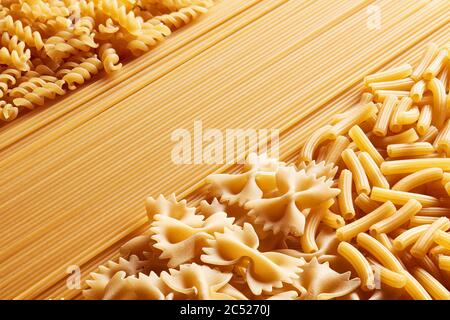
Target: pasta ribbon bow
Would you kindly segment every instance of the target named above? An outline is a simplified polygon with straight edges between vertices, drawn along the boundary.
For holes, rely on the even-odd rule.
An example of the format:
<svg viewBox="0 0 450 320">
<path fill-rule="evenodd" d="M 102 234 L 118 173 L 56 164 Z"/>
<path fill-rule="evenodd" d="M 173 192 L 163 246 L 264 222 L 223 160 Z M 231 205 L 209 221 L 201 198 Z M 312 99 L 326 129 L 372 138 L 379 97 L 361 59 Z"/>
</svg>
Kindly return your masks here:
<svg viewBox="0 0 450 320">
<path fill-rule="evenodd" d="M 258 199 L 247 202 L 245 208 L 250 210 L 248 214 L 255 218 L 254 223 L 263 225 L 264 231 L 272 230 L 274 234 L 281 232 L 286 235 L 291 234 L 295 236 L 300 236 L 304 234 L 305 219 L 310 209 L 334 198 L 341 192 L 336 188 L 332 188 L 333 180 L 324 176 L 317 177 L 312 167 L 307 170 L 314 173 L 309 175 L 305 168 L 298 171 L 292 166 L 279 168 L 275 175 L 277 188 L 276 196 L 268 198 Z"/>
<path fill-rule="evenodd" d="M 294 279 L 299 278 L 298 274 L 302 271 L 301 267 L 304 263 L 304 259 L 300 258 L 295 258 L 285 254 L 277 252 L 261 252 L 258 250 L 259 240 L 257 235 L 251 224 L 245 223 L 242 228 L 235 226 L 231 228 L 225 228 L 224 233 L 214 233 L 214 240 L 207 240 L 209 246 L 202 249 L 205 254 L 201 256 L 201 260 L 205 263 L 222 266 L 233 266 L 240 270 L 253 294 L 260 295 L 262 291 L 271 292 L 274 286 L 276 288 L 282 287 L 283 283 L 292 283 Z"/>
</svg>

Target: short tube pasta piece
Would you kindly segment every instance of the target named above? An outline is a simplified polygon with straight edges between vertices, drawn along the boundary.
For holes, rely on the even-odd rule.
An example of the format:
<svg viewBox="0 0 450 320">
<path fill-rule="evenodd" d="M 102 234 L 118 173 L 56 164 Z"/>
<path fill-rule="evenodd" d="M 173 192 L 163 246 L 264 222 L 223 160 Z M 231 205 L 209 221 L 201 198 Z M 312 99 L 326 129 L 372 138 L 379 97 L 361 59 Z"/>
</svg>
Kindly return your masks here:
<svg viewBox="0 0 450 320">
<path fill-rule="evenodd" d="M 428 142 L 414 142 L 416 143 L 404 144 L 394 144 L 387 146 L 387 150 L 389 157 L 393 158 L 400 157 L 411 157 L 415 156 L 431 154 L 435 151 L 434 147 Z"/>
<path fill-rule="evenodd" d="M 379 82 L 374 82 L 369 84 L 369 86 L 372 91 L 383 90 L 394 90 L 399 91 L 410 90 L 415 83 L 415 82 L 412 78 L 408 77 L 408 78 L 401 79 L 389 81 Z"/>
<path fill-rule="evenodd" d="M 433 78 L 428 82 L 427 87 L 432 93 L 433 97 L 433 102 L 432 123 L 438 128 L 442 127 L 445 121 L 447 115 L 446 104 L 446 93 L 445 88 L 442 82 L 438 78 Z"/>
<path fill-rule="evenodd" d="M 361 209 L 364 213 L 368 213 L 373 211 L 381 205 L 377 202 L 371 199 L 368 195 L 362 193 L 356 197 L 354 201 L 357 207 Z"/>
<path fill-rule="evenodd" d="M 384 71 L 369 75 L 364 78 L 364 83 L 366 87 L 371 83 L 378 82 L 391 81 L 405 78 L 409 77 L 412 73 L 412 68 L 410 64 L 403 64 L 401 66 Z"/>
<path fill-rule="evenodd" d="M 402 288 L 406 285 L 407 279 L 404 275 L 398 272 L 392 271 L 376 262 L 372 258 L 368 258 L 368 260 L 371 264 L 374 273 L 376 285 L 378 281 L 384 284 L 394 288 Z"/>
<path fill-rule="evenodd" d="M 322 221 L 324 224 L 334 229 L 337 229 L 345 225 L 345 221 L 343 217 L 328 210 L 328 212 L 323 216 Z"/>
<path fill-rule="evenodd" d="M 402 270 L 401 273 L 406 276 L 407 280 L 405 287 L 406 292 L 415 300 L 432 300 L 432 298 L 421 284 L 417 281 L 415 277 L 410 274 L 407 270 Z"/>
<path fill-rule="evenodd" d="M 437 230 L 435 234 L 434 235 L 434 241 L 438 244 L 445 248 L 450 250 L 450 233 L 445 232 L 441 230 Z"/>
<path fill-rule="evenodd" d="M 419 80 L 421 81 L 416 82 L 411 89 L 410 94 L 411 97 L 413 101 L 417 103 L 418 102 L 422 100 L 424 92 L 425 92 L 426 88 L 426 82 L 423 80 Z"/>
<path fill-rule="evenodd" d="M 331 163 L 336 164 L 339 160 L 341 157 L 341 153 L 346 149 L 350 142 L 348 138 L 344 136 L 341 135 L 336 138 L 331 144 L 328 149 L 328 151 L 325 160 L 326 163 Z"/>
<path fill-rule="evenodd" d="M 439 168 L 429 168 L 420 170 L 409 175 L 403 178 L 396 183 L 392 188 L 392 190 L 400 191 L 404 191 L 406 192 L 411 190 L 421 185 L 426 184 L 430 182 L 442 179 L 443 175 L 443 170 Z"/>
<path fill-rule="evenodd" d="M 336 134 L 339 135 L 347 134 L 351 127 L 362 123 L 378 113 L 378 109 L 372 101 L 358 108 L 347 117 L 335 124 L 334 126 Z"/>
<path fill-rule="evenodd" d="M 342 152 L 342 158 L 347 167 L 349 168 L 352 173 L 355 184 L 356 190 L 358 194 L 362 193 L 369 194 L 370 192 L 370 187 L 367 176 L 362 165 L 354 151 L 350 149 L 347 149 Z"/>
<path fill-rule="evenodd" d="M 360 233 L 365 232 L 375 223 L 394 214 L 396 211 L 396 207 L 389 201 L 383 204 L 379 207 L 370 213 L 336 230 L 336 235 L 339 240 L 344 241 L 349 241 Z"/>
<path fill-rule="evenodd" d="M 389 201 L 397 205 L 403 205 L 407 203 L 410 199 L 414 199 L 420 202 L 424 207 L 437 206 L 440 204 L 439 199 L 431 196 L 415 193 L 400 191 L 384 189 L 377 187 L 373 187 L 370 198 L 373 200 L 382 202 Z"/>
<path fill-rule="evenodd" d="M 358 125 L 352 127 L 349 131 L 349 135 L 356 144 L 361 151 L 364 151 L 368 153 L 373 159 L 378 166 L 384 161 L 383 157 L 381 155 L 364 132 Z"/>
<path fill-rule="evenodd" d="M 356 248 L 352 245 L 347 242 L 342 242 L 338 245 L 337 252 L 352 265 L 361 280 L 361 288 L 366 291 L 369 291 L 375 289 L 375 281 L 373 271 L 369 263 L 362 253 Z"/>
<path fill-rule="evenodd" d="M 324 204 L 312 209 L 307 218 L 307 220 L 304 233 L 300 239 L 300 241 L 303 251 L 309 253 L 319 250 L 315 240 L 317 230 L 322 219 L 328 210 L 329 204 L 325 203 Z"/>
<path fill-rule="evenodd" d="M 397 123 L 400 125 L 408 125 L 413 124 L 417 122 L 420 116 L 420 112 L 418 107 L 414 106 L 408 110 L 403 112 L 398 115 L 397 119 Z"/>
<path fill-rule="evenodd" d="M 403 250 L 414 243 L 422 234 L 424 232 L 428 229 L 429 226 L 425 225 L 421 225 L 407 230 L 402 233 L 396 237 L 393 241 L 393 246 L 395 250 L 399 251 Z"/>
<path fill-rule="evenodd" d="M 440 218 L 436 217 L 433 217 L 416 215 L 410 219 L 409 227 L 414 227 L 424 225 L 430 225 Z"/>
<path fill-rule="evenodd" d="M 409 97 L 403 97 L 396 105 L 389 124 L 389 128 L 391 131 L 396 133 L 401 131 L 402 127 L 402 123 L 400 123 L 400 116 L 409 109 L 412 104 L 412 99 Z"/>
<path fill-rule="evenodd" d="M 398 100 L 396 96 L 392 95 L 388 95 L 386 99 L 384 101 L 380 111 L 378 115 L 377 120 L 372 131 L 375 135 L 380 136 L 381 136 L 385 137 L 388 131 L 390 120 L 391 118 Z"/>
<path fill-rule="evenodd" d="M 431 62 L 424 71 L 423 74 L 423 78 L 428 81 L 431 80 L 438 75 L 439 72 L 444 68 L 445 64 L 445 63 L 448 59 L 448 48 L 443 48 L 439 50 L 437 54 Z"/>
<path fill-rule="evenodd" d="M 374 186 L 376 186 L 382 188 L 389 189 L 389 184 L 387 180 L 381 172 L 379 168 L 371 156 L 366 152 L 362 152 L 357 156 L 360 161 L 366 173 L 369 180 L 372 184 Z"/>
<path fill-rule="evenodd" d="M 425 269 L 416 267 L 412 272 L 413 275 L 418 281 L 434 299 L 439 300 L 450 300 L 450 292 L 435 278 L 429 273 Z"/>
<path fill-rule="evenodd" d="M 411 78 L 417 81 L 421 79 L 423 73 L 427 68 L 433 60 L 437 54 L 439 49 L 437 45 L 433 43 L 429 43 L 424 51 L 424 53 L 421 59 L 419 64 L 417 66 L 413 71 L 411 75 Z"/>
<path fill-rule="evenodd" d="M 429 168 L 440 168 L 445 171 L 450 171 L 450 158 L 425 158 L 423 159 L 415 159 L 399 160 L 387 161 L 383 162 L 380 167 L 381 171 L 384 175 L 401 174 L 410 173 Z"/>
<path fill-rule="evenodd" d="M 398 272 L 402 272 L 404 269 L 402 265 L 398 259 L 385 247 L 378 241 L 374 238 L 365 233 L 360 233 L 357 237 L 357 244 L 367 251 L 372 255 L 384 266 L 392 271 Z"/>
<path fill-rule="evenodd" d="M 439 255 L 438 260 L 438 265 L 440 269 L 446 271 L 450 271 L 450 256 L 448 255 Z"/>
<path fill-rule="evenodd" d="M 434 235 L 437 230 L 447 230 L 450 226 L 450 220 L 445 217 L 441 217 L 430 225 L 426 231 L 420 236 L 412 247 L 410 251 L 413 256 L 417 258 L 423 258 L 427 253 L 433 244 L 434 242 Z"/>
<path fill-rule="evenodd" d="M 352 219 L 355 215 L 355 210 L 353 205 L 352 194 L 352 171 L 345 169 L 341 173 L 338 182 L 338 187 L 341 191 L 338 197 L 338 201 L 341 214 L 345 219 Z"/>
<path fill-rule="evenodd" d="M 424 105 L 421 110 L 420 113 L 419 118 L 416 125 L 417 132 L 422 136 L 424 136 L 430 127 L 432 119 L 432 107 L 429 105 Z"/>
<path fill-rule="evenodd" d="M 415 128 L 411 128 L 407 130 L 395 135 L 379 138 L 381 137 L 373 137 L 372 141 L 375 146 L 379 147 L 386 146 L 392 144 L 407 143 L 411 143 L 415 142 L 420 139 L 419 138 L 419 137 L 414 129 Z"/>
<path fill-rule="evenodd" d="M 376 235 L 382 233 L 389 233 L 398 228 L 403 224 L 407 222 L 413 216 L 419 212 L 422 206 L 417 200 L 411 199 L 404 205 L 393 215 L 382 220 L 376 223 L 370 227 L 370 231 L 372 235 Z"/>
<path fill-rule="evenodd" d="M 313 160 L 314 153 L 318 146 L 325 141 L 330 140 L 334 140 L 337 136 L 332 125 L 327 125 L 317 130 L 313 133 L 305 144 L 302 149 L 299 157 L 299 161 L 306 161 L 308 162 Z"/>
</svg>

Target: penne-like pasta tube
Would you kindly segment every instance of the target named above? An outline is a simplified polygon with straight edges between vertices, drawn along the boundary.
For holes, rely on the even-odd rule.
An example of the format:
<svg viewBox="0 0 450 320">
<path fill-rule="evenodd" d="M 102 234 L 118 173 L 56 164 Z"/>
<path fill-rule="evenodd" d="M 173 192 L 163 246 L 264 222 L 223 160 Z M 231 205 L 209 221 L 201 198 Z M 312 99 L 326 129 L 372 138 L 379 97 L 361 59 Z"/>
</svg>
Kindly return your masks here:
<svg viewBox="0 0 450 320">
<path fill-rule="evenodd" d="M 385 247 L 378 241 L 374 238 L 365 233 L 359 233 L 357 237 L 357 244 L 374 256 L 381 264 L 392 271 L 398 272 L 402 272 L 404 269 L 402 265 L 398 259 Z"/>
<path fill-rule="evenodd" d="M 299 161 L 304 161 L 308 162 L 313 160 L 314 154 L 319 145 L 324 142 L 328 140 L 334 140 L 337 136 L 334 129 L 332 125 L 327 125 L 317 130 L 312 134 L 303 147 L 300 153 L 299 157 Z"/>
<path fill-rule="evenodd" d="M 426 82 L 423 80 L 419 80 L 421 81 L 416 82 L 411 89 L 410 94 L 410 96 L 415 103 L 416 101 L 416 103 L 422 100 L 424 92 L 425 92 L 426 88 Z"/>
<path fill-rule="evenodd" d="M 433 146 L 427 142 L 414 142 L 416 143 L 402 144 L 392 144 L 387 147 L 388 156 L 392 158 L 401 157 L 408 157 L 431 154 L 435 151 Z"/>
<path fill-rule="evenodd" d="M 399 99 L 411 96 L 410 95 L 410 91 L 404 90 L 379 90 L 375 91 L 375 99 L 379 101 L 384 102 L 388 99 L 389 96 L 393 96 L 398 99 Z"/>
<path fill-rule="evenodd" d="M 400 122 L 400 115 L 402 114 L 408 110 L 412 104 L 412 99 L 409 97 L 403 97 L 396 105 L 389 124 L 389 128 L 392 132 L 396 133 L 401 131 L 402 127 L 402 125 Z"/>
<path fill-rule="evenodd" d="M 362 253 L 356 248 L 352 245 L 347 242 L 342 242 L 338 245 L 337 252 L 352 265 L 361 280 L 361 288 L 366 291 L 370 291 L 375 289 L 375 283 L 374 274 L 372 269 L 369 263 Z"/>
<path fill-rule="evenodd" d="M 398 115 L 397 119 L 397 123 L 400 125 L 408 125 L 413 124 L 417 122 L 420 116 L 420 112 L 418 107 L 414 106 L 408 110 L 403 112 Z"/>
<path fill-rule="evenodd" d="M 450 208 L 438 207 L 430 207 L 426 208 L 422 208 L 422 209 L 419 213 L 420 215 L 425 216 L 429 216 L 438 217 L 445 216 L 450 217 Z"/>
<path fill-rule="evenodd" d="M 336 235 L 340 241 L 349 241 L 360 233 L 369 230 L 370 226 L 377 222 L 394 214 L 396 210 L 395 206 L 390 202 L 388 201 L 370 213 L 336 230 Z"/>
<path fill-rule="evenodd" d="M 404 65 L 384 71 L 369 75 L 364 78 L 364 83 L 366 87 L 371 83 L 376 82 L 392 81 L 409 77 L 412 73 L 412 68 L 410 64 L 403 64 Z"/>
<path fill-rule="evenodd" d="M 416 129 L 419 134 L 419 135 L 423 136 L 426 134 L 430 127 L 432 119 L 432 107 L 429 105 L 424 105 L 421 109 L 419 117 L 418 121 L 417 119 Z"/>
<path fill-rule="evenodd" d="M 420 235 L 420 236 L 412 247 L 410 251 L 413 256 L 417 258 L 421 258 L 425 256 L 433 244 L 434 240 L 434 235 L 437 230 L 442 230 L 446 231 L 450 226 L 450 220 L 445 217 L 441 217 L 430 225 L 426 231 Z"/>
<path fill-rule="evenodd" d="M 417 200 L 411 199 L 404 205 L 393 215 L 382 220 L 376 223 L 369 228 L 371 234 L 374 236 L 381 233 L 389 233 L 398 228 L 405 223 L 412 217 L 419 212 L 422 206 Z"/>
<path fill-rule="evenodd" d="M 380 203 L 375 201 L 371 199 L 368 195 L 361 193 L 356 197 L 354 201 L 357 207 L 363 211 L 364 213 L 368 213 L 373 211 L 380 206 Z"/>
<path fill-rule="evenodd" d="M 364 105 L 357 109 L 348 116 L 334 125 L 334 128 L 337 135 L 342 135 L 347 134 L 350 128 L 363 122 L 370 118 L 378 113 L 378 109 L 374 103 L 370 101 L 370 103 Z"/>
<path fill-rule="evenodd" d="M 421 284 L 406 270 L 402 270 L 401 273 L 406 276 L 407 280 L 405 287 L 404 287 L 407 293 L 415 300 L 432 300 L 432 298 Z"/>
<path fill-rule="evenodd" d="M 413 86 L 415 82 L 412 78 L 408 77 L 408 78 L 401 79 L 389 81 L 379 82 L 374 82 L 369 84 L 369 88 L 373 91 L 382 90 L 392 90 L 401 91 L 410 90 Z"/>
<path fill-rule="evenodd" d="M 450 271 L 450 256 L 448 255 L 439 255 L 438 259 L 438 263 L 439 269 L 446 271 Z"/>
<path fill-rule="evenodd" d="M 300 239 L 300 243 L 304 252 L 309 253 L 319 250 L 315 240 L 318 227 L 323 217 L 326 213 L 331 205 L 331 203 L 326 203 L 326 202 L 316 208 L 312 209 L 307 218 L 305 229 L 303 234 Z"/>
<path fill-rule="evenodd" d="M 389 251 L 393 252 L 394 247 L 393 246 L 392 242 L 389 236 L 385 233 L 381 233 L 374 236 L 376 240 L 383 244 Z"/>
<path fill-rule="evenodd" d="M 348 117 L 359 108 L 373 101 L 373 95 L 369 92 L 364 92 L 361 96 L 360 100 L 356 105 L 341 113 L 334 115 L 331 120 L 331 124 L 335 124 L 342 120 L 343 120 Z"/>
<path fill-rule="evenodd" d="M 385 99 L 378 115 L 377 120 L 372 131 L 375 135 L 385 137 L 388 131 L 390 121 L 395 108 L 398 101 L 397 97 L 393 95 L 388 95 L 386 99 Z"/>
<path fill-rule="evenodd" d="M 419 64 L 417 66 L 413 71 L 411 75 L 411 78 L 417 81 L 421 79 L 424 72 L 433 60 L 437 54 L 439 49 L 437 45 L 433 43 L 429 43 L 426 48 L 422 57 Z"/>
<path fill-rule="evenodd" d="M 445 88 L 441 81 L 437 78 L 433 78 L 428 82 L 427 87 L 432 93 L 433 97 L 432 123 L 438 128 L 442 127 L 445 121 L 447 115 L 446 104 L 447 103 L 446 98 L 446 93 Z"/>
<path fill-rule="evenodd" d="M 328 152 L 326 156 L 325 161 L 327 163 L 331 163 L 336 164 L 339 160 L 341 157 L 342 152 L 347 148 L 350 142 L 348 138 L 344 136 L 341 135 L 336 138 L 331 144 L 328 149 Z"/>
<path fill-rule="evenodd" d="M 377 187 L 373 187 L 370 198 L 373 200 L 381 202 L 390 201 L 397 205 L 403 205 L 407 203 L 410 199 L 414 199 L 420 202 L 422 206 L 426 207 L 433 206 L 437 206 L 440 204 L 439 199 L 431 196 L 415 193 L 401 191 L 384 189 Z"/>
<path fill-rule="evenodd" d="M 428 81 L 431 80 L 438 75 L 439 72 L 444 68 L 445 64 L 448 59 L 448 48 L 443 48 L 438 51 L 438 52 L 434 58 L 431 62 L 427 67 L 423 73 L 423 78 Z"/>
<path fill-rule="evenodd" d="M 446 255 L 450 255 L 450 250 L 439 245 L 437 245 L 430 249 L 429 253 L 432 255 L 439 255 L 441 254 Z"/>
<path fill-rule="evenodd" d="M 438 130 L 436 127 L 432 126 L 430 126 L 425 133 L 425 134 L 418 139 L 419 142 L 433 142 L 438 134 Z"/>
<path fill-rule="evenodd" d="M 399 160 L 387 161 L 383 162 L 380 167 L 381 171 L 384 175 L 401 174 L 405 174 L 410 173 L 429 168 L 440 168 L 445 171 L 450 171 L 450 158 L 427 158 L 423 159 L 415 159 Z"/>
<path fill-rule="evenodd" d="M 322 223 L 334 229 L 337 229 L 345 225 L 346 224 L 344 219 L 343 217 L 328 210 L 322 218 Z"/>
<path fill-rule="evenodd" d="M 393 241 L 393 246 L 395 250 L 399 251 L 403 250 L 414 243 L 420 236 L 421 234 L 427 230 L 428 226 L 426 225 L 422 225 L 412 228 L 411 228 L 405 231 L 396 237 Z"/>
<path fill-rule="evenodd" d="M 435 278 L 429 273 L 425 269 L 416 267 L 417 268 L 413 268 L 412 274 L 418 281 L 434 299 L 439 300 L 450 300 L 450 292 Z"/>
<path fill-rule="evenodd" d="M 450 250 L 450 233 L 442 231 L 443 230 L 437 230 L 433 237 L 434 241 L 441 246 L 449 250 Z"/>
<path fill-rule="evenodd" d="M 381 138 L 379 137 L 375 137 L 372 139 L 372 143 L 376 146 L 378 147 L 385 146 L 392 144 L 407 143 L 411 143 L 415 142 L 420 139 L 419 138 L 419 137 L 414 129 L 415 128 L 411 128 L 398 134 Z"/>
<path fill-rule="evenodd" d="M 342 152 L 342 158 L 344 162 L 348 168 L 352 173 L 357 193 L 359 194 L 361 193 L 370 194 L 370 187 L 367 176 L 362 165 L 354 151 L 350 149 L 347 149 Z"/>
<path fill-rule="evenodd" d="M 379 167 L 384 160 L 381 155 L 374 146 L 364 132 L 360 127 L 356 125 L 351 128 L 348 133 L 349 135 L 356 144 L 361 151 L 364 151 L 368 153 Z"/>
<path fill-rule="evenodd" d="M 433 217 L 416 215 L 410 219 L 409 227 L 414 227 L 424 225 L 429 225 L 435 222 L 435 221 L 439 219 L 438 217 Z"/>
<path fill-rule="evenodd" d="M 393 288 L 402 288 L 406 285 L 407 279 L 403 274 L 389 270 L 389 269 L 377 263 L 373 260 L 369 258 L 368 260 L 372 263 L 372 268 L 374 272 L 375 277 L 379 277 L 380 282 L 384 284 Z"/>
<path fill-rule="evenodd" d="M 430 182 L 442 179 L 443 175 L 443 170 L 439 168 L 428 168 L 426 169 L 420 170 L 409 175 L 404 177 L 393 186 L 392 190 L 400 191 L 404 191 L 406 192 L 416 188 L 421 185 L 426 184 Z"/>
<path fill-rule="evenodd" d="M 338 201 L 341 214 L 345 219 L 352 219 L 355 215 L 355 210 L 353 205 L 352 194 L 352 171 L 345 169 L 341 172 L 338 183 L 338 188 L 342 191 L 338 196 Z"/>
<path fill-rule="evenodd" d="M 389 189 L 390 187 L 388 182 L 371 156 L 366 152 L 362 152 L 357 156 L 360 161 L 366 173 L 368 178 L 372 185 L 378 187 L 382 188 Z"/>
</svg>

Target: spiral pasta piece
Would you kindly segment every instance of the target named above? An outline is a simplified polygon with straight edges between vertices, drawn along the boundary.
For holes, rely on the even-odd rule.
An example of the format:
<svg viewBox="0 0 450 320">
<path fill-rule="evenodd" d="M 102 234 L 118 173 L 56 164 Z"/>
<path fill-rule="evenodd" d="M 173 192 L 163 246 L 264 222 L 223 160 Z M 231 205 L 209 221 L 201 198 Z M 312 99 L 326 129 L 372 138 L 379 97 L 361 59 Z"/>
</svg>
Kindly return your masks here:
<svg viewBox="0 0 450 320">
<path fill-rule="evenodd" d="M 74 90 L 79 85 L 83 84 L 87 80 L 91 79 L 92 75 L 97 74 L 102 67 L 102 62 L 96 57 L 92 57 L 87 59 L 83 62 L 78 65 L 69 72 L 63 76 L 63 80 L 67 83 L 70 90 Z"/>
<path fill-rule="evenodd" d="M 21 21 L 15 21 L 11 16 L 7 16 L 0 20 L 0 29 L 1 29 L 7 32 L 11 35 L 17 35 L 18 39 L 26 43 L 29 47 L 33 47 L 40 51 L 44 47 L 44 43 L 39 32 L 34 31 L 28 26 L 24 26 Z"/>
<path fill-rule="evenodd" d="M 99 55 L 102 61 L 103 65 L 104 68 L 107 73 L 111 73 L 121 69 L 122 65 L 119 61 L 119 57 L 112 45 L 108 43 L 101 45 L 99 49 Z"/>
</svg>

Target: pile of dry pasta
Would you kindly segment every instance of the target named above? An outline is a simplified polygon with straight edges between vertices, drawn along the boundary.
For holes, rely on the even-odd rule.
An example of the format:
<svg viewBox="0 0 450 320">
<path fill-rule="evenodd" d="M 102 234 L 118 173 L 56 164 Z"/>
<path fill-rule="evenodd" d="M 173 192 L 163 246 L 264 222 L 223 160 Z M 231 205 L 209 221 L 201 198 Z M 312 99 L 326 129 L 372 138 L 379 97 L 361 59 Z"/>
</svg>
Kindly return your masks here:
<svg viewBox="0 0 450 320">
<path fill-rule="evenodd" d="M 103 69 L 109 74 L 122 68 L 121 60 L 140 55 L 146 52 L 170 35 L 172 31 L 188 23 L 207 11 L 215 0 L 1 0 L 0 5 L 0 120 L 7 121 L 14 120 L 22 111 L 43 105 L 52 99 L 65 94 L 68 90 L 74 90 Z"/>
<path fill-rule="evenodd" d="M 100 267 L 88 281 L 84 296 L 90 299 L 450 299 L 450 157 L 450 53 L 450 46 L 439 48 L 430 43 L 417 67 L 406 64 L 365 77 L 363 94 L 359 103 L 333 118 L 332 123 L 313 133 L 302 148 L 298 163 L 290 165 L 264 155 L 250 154 L 240 173 L 214 174 L 208 177 L 209 191 L 197 207 L 191 207 L 184 201 L 177 201 L 175 196 L 146 199 L 149 227 L 146 233 L 131 240 L 121 248 L 121 258 Z"/>
</svg>

